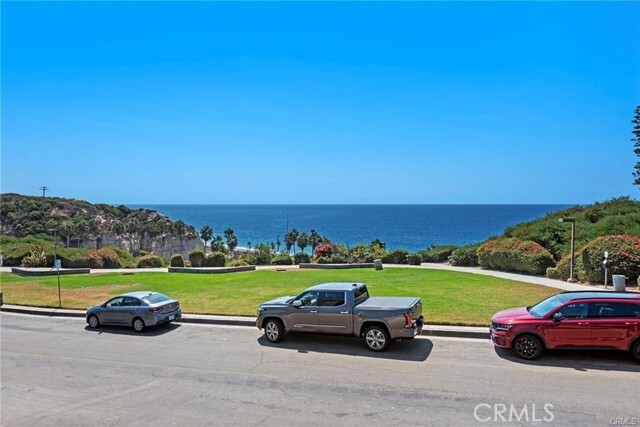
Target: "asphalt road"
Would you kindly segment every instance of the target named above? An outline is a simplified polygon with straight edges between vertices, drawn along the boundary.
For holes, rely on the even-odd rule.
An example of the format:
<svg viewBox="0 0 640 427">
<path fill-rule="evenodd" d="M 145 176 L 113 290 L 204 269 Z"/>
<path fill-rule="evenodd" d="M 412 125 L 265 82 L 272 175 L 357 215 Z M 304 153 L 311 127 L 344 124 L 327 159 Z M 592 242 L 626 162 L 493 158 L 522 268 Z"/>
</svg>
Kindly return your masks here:
<svg viewBox="0 0 640 427">
<path fill-rule="evenodd" d="M 640 367 L 625 353 L 589 353 L 555 352 L 536 362 L 523 362 L 504 351 L 496 351 L 487 340 L 448 338 L 420 338 L 394 346 L 382 354 L 368 352 L 357 339 L 293 335 L 278 345 L 269 344 L 255 328 L 202 325 L 169 325 L 138 334 L 127 329 L 103 328 L 97 331 L 87 329 L 83 319 L 49 318 L 1 313 L 1 425 L 6 426 L 167 426 L 234 425 L 238 426 L 343 425 L 485 426 L 490 425 L 549 425 L 570 426 L 640 425 Z"/>
</svg>

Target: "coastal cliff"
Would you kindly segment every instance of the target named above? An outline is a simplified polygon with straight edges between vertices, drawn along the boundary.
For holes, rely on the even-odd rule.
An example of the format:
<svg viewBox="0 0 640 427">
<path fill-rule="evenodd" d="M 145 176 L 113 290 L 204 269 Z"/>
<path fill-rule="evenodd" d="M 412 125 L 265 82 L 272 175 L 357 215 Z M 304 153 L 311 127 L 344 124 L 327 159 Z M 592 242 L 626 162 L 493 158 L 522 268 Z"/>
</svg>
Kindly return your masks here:
<svg viewBox="0 0 640 427">
<path fill-rule="evenodd" d="M 204 246 L 195 229 L 181 221 L 174 221 L 156 211 L 147 209 L 131 209 L 123 205 L 93 204 L 80 200 L 62 198 L 25 196 L 13 193 L 0 195 L 0 234 L 16 237 L 35 237 L 52 239 L 54 234 L 59 237 L 61 246 L 70 247 L 81 247 L 89 249 L 97 249 L 107 246 L 115 246 L 133 253 L 145 251 L 167 258 L 179 253 L 186 257 L 190 251 L 197 249 L 203 250 Z"/>
</svg>

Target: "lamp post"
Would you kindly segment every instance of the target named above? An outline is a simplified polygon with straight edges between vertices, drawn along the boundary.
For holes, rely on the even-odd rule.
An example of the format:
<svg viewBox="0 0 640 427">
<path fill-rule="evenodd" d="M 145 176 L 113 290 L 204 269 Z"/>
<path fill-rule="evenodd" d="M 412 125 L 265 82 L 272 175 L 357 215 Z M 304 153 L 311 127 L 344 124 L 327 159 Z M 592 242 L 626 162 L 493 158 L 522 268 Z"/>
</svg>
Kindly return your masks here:
<svg viewBox="0 0 640 427">
<path fill-rule="evenodd" d="M 57 229 L 48 229 L 49 232 L 53 232 L 54 236 L 54 268 L 56 268 L 57 272 L 58 291 L 59 301 L 59 307 L 61 307 L 61 296 L 60 275 L 60 264 L 58 263 L 57 256 Z"/>
<path fill-rule="evenodd" d="M 570 278 L 566 281 L 573 283 L 577 281 L 573 275 L 574 269 L 575 247 L 575 218 L 567 218 L 563 217 L 558 220 L 561 222 L 571 223 L 571 248 L 570 271 Z"/>
</svg>

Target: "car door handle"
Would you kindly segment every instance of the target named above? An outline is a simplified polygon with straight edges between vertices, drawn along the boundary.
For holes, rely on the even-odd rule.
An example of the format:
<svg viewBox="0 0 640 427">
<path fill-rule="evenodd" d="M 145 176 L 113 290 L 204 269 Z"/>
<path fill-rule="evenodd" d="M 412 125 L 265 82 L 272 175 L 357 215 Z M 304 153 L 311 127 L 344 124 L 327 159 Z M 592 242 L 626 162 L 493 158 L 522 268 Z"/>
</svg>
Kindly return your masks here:
<svg viewBox="0 0 640 427">
<path fill-rule="evenodd" d="M 310 311 L 310 313 L 318 313 L 318 311 L 317 310 L 314 310 Z"/>
<path fill-rule="evenodd" d="M 578 322 L 578 325 L 584 325 L 582 326 L 586 325 L 590 325 L 590 323 L 588 322 Z"/>
<path fill-rule="evenodd" d="M 349 314 L 349 312 L 347 311 L 341 311 L 340 314 Z"/>
</svg>

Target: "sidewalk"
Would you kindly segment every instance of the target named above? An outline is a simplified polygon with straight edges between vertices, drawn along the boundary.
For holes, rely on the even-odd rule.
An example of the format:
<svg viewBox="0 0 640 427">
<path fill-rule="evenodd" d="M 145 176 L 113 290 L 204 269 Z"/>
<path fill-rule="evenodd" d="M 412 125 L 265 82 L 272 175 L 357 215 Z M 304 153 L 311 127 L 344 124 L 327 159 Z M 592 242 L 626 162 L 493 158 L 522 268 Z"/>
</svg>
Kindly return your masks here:
<svg viewBox="0 0 640 427">
<path fill-rule="evenodd" d="M 489 339 L 489 327 L 477 327 L 434 325 L 424 325 L 421 335 L 430 336 L 459 337 L 468 338 Z M 221 325 L 232 326 L 243 326 L 256 327 L 256 317 L 227 316 L 209 315 L 184 314 L 178 323 L 191 323 Z M 0 307 L 0 311 L 4 312 L 44 316 L 49 317 L 68 317 L 85 318 L 85 311 L 65 309 L 19 306 L 6 304 Z"/>
</svg>

